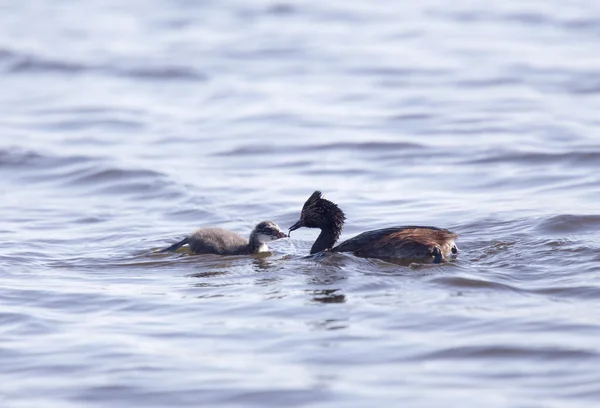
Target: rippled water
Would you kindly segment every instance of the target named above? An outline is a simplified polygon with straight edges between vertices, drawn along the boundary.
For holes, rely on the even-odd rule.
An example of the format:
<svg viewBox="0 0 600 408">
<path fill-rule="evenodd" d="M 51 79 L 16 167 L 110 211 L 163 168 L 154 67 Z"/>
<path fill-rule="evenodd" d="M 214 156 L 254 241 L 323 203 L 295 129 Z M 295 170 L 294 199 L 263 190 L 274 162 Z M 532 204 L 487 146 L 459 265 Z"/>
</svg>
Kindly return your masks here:
<svg viewBox="0 0 600 408">
<path fill-rule="evenodd" d="M 599 398 L 600 198 L 600 3 L 592 1 L 509 1 L 498 3 L 426 1 L 373 4 L 368 1 L 154 1 L 21 2 L 9 0 L 0 5 L 0 257 L 2 284 L 0 288 L 0 403 L 8 407 L 243 406 L 438 406 L 445 404 L 494 407 L 555 406 L 597 406 Z M 342 239 L 372 228 L 403 224 L 430 224 L 458 231 L 459 258 L 450 264 L 406 267 L 345 255 L 306 257 L 317 231 L 304 229 L 270 246 L 274 253 L 256 258 L 151 254 L 201 226 L 223 226 L 247 235 L 256 222 L 268 218 L 287 228 L 296 220 L 304 201 L 315 188 L 343 207 L 348 219 Z"/>
</svg>

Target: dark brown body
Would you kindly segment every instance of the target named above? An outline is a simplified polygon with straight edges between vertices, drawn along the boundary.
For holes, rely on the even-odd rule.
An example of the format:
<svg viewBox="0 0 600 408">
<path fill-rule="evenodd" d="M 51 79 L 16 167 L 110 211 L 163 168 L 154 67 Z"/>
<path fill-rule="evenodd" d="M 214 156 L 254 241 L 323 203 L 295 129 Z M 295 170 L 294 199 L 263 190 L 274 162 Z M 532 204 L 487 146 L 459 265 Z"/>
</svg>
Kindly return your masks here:
<svg viewBox="0 0 600 408">
<path fill-rule="evenodd" d="M 357 256 L 369 258 L 390 259 L 400 259 L 418 262 L 430 262 L 439 263 L 447 258 L 452 254 L 457 252 L 455 241 L 458 235 L 447 230 L 433 227 L 407 226 L 403 227 L 393 227 L 365 232 L 355 237 L 345 241 L 331 249 L 332 252 L 351 252 Z"/>
</svg>

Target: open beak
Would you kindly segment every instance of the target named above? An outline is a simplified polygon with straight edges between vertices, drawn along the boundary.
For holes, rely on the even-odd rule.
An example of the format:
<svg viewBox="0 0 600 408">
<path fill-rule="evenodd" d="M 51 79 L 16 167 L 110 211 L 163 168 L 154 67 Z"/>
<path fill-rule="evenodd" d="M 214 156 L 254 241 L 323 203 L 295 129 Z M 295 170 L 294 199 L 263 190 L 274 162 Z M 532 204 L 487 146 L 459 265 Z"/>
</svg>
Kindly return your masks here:
<svg viewBox="0 0 600 408">
<path fill-rule="evenodd" d="M 304 223 L 302 219 L 299 220 L 289 228 L 289 233 L 302 227 L 304 227 Z"/>
</svg>

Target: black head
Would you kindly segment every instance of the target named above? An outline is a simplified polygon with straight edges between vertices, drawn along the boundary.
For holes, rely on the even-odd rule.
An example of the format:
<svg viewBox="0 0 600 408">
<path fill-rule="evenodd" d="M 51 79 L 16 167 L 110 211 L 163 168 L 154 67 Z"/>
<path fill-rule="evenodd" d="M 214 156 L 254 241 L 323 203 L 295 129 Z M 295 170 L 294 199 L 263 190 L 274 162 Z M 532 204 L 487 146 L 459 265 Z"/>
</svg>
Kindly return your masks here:
<svg viewBox="0 0 600 408">
<path fill-rule="evenodd" d="M 293 231 L 302 227 L 326 229 L 332 229 L 340 233 L 344 224 L 345 216 L 342 210 L 334 203 L 323 198 L 321 191 L 315 191 L 304 204 L 301 213 L 300 218 L 295 224 L 290 227 L 289 232 Z"/>
</svg>

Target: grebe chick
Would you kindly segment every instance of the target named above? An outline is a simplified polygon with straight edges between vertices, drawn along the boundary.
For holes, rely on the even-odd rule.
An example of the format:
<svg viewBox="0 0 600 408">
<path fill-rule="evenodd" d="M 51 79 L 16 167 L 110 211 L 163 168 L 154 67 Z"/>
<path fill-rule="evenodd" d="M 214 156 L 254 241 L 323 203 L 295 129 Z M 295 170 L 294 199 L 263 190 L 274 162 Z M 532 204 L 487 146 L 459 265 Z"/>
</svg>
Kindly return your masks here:
<svg viewBox="0 0 600 408">
<path fill-rule="evenodd" d="M 249 240 L 234 232 L 220 228 L 203 228 L 199 229 L 189 236 L 181 241 L 166 248 L 159 251 L 161 252 L 175 251 L 187 243 L 192 253 L 198 254 L 239 255 L 245 255 L 268 251 L 267 242 L 287 237 L 276 224 L 270 221 L 263 221 L 258 223 L 251 233 Z"/>
<path fill-rule="evenodd" d="M 304 204 L 299 220 L 289 228 L 290 232 L 302 227 L 319 228 L 321 232 L 311 248 L 311 254 L 327 250 L 334 252 L 350 252 L 359 257 L 397 260 L 427 263 L 439 263 L 446 260 L 449 255 L 457 253 L 457 248 L 454 242 L 458 235 L 447 230 L 434 227 L 412 226 L 400 226 L 368 231 L 345 241 L 334 247 L 343 229 L 345 218 L 343 211 L 334 203 L 323 198 L 321 191 L 315 191 Z"/>
</svg>

